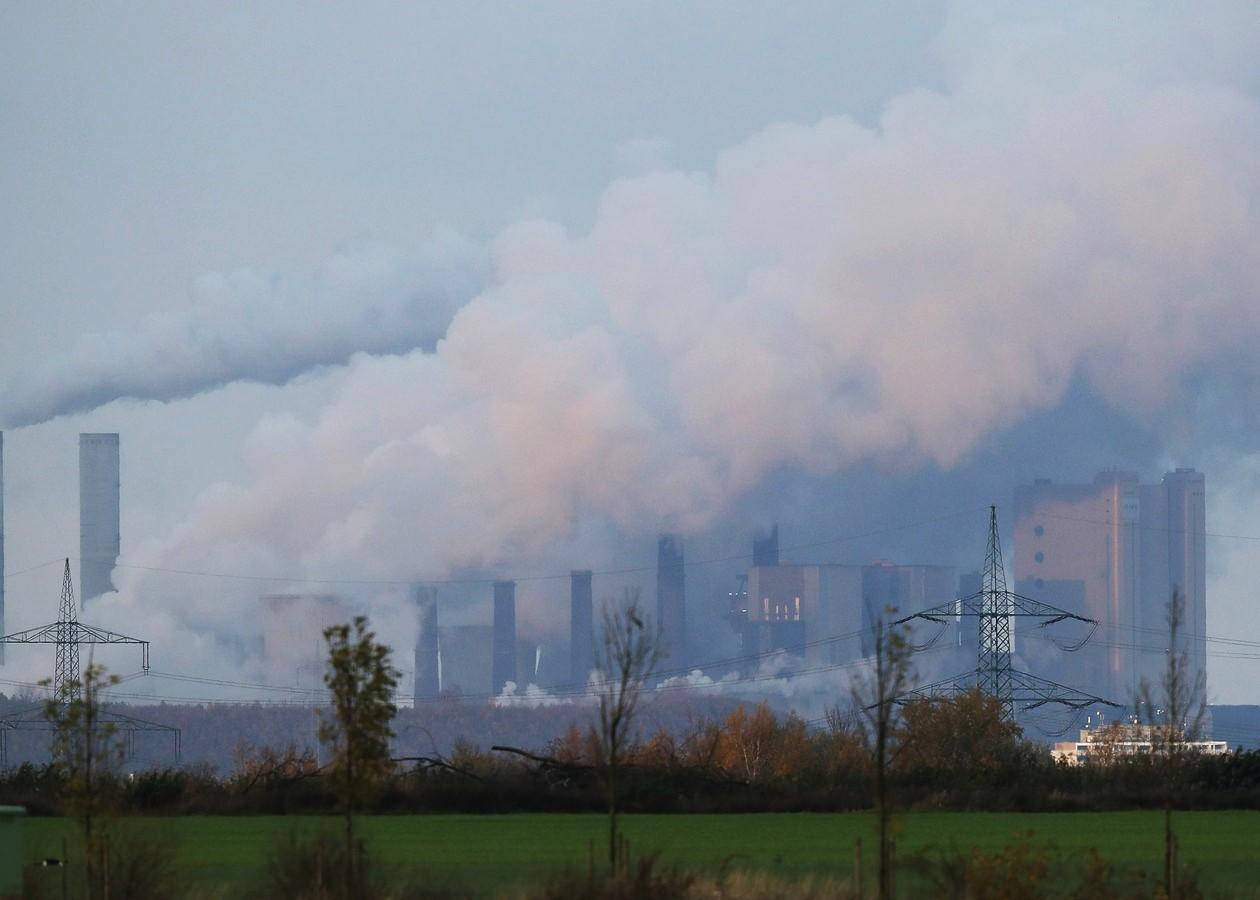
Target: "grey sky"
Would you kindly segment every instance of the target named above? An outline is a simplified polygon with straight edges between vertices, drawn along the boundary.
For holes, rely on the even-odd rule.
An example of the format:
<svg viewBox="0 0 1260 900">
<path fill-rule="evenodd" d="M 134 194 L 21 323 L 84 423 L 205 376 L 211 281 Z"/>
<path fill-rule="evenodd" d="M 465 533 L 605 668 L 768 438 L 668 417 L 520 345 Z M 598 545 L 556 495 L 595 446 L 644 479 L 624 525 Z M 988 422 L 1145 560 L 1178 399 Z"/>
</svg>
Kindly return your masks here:
<svg viewBox="0 0 1260 900">
<path fill-rule="evenodd" d="M 1045 8 L 985 4 L 689 3 L 506 3 L 5 5 L 0 14 L 0 384 L 63 356 L 87 335 L 140 333 L 155 315 L 181 316 L 206 304 L 205 279 L 244 273 L 261 282 L 300 283 L 336 255 L 368 246 L 411 254 L 445 229 L 486 247 L 515 222 L 545 217 L 578 237 L 590 230 L 609 182 L 659 166 L 710 175 L 723 152 L 781 122 L 810 126 L 827 117 L 848 116 L 866 128 L 895 132 L 899 122 L 926 120 L 938 91 L 967 133 L 953 136 L 947 122 L 925 132 L 948 144 L 1001 148 L 1032 127 L 1023 111 L 1054 109 L 1044 96 L 1071 95 L 1079 72 L 1133 83 L 1091 119 L 1128 136 L 1125 98 L 1143 122 L 1145 91 L 1188 85 L 1210 123 L 1228 119 L 1217 86 L 1255 102 L 1257 26 L 1248 4 L 1203 5 L 1183 15 L 1147 15 L 1142 4 Z M 7 564 L 11 572 L 77 551 L 77 432 L 118 430 L 123 436 L 123 555 L 186 524 L 208 486 L 253 478 L 250 459 L 275 431 L 254 432 L 269 417 L 308 423 L 367 375 L 332 366 L 282 386 L 235 384 L 174 403 L 123 402 L 6 433 Z M 1107 460 L 1155 475 L 1162 464 L 1214 464 L 1208 483 L 1253 485 L 1246 431 L 1223 440 L 1194 417 L 1216 395 L 1255 398 L 1254 373 L 1246 364 L 1203 362 L 1168 377 L 1199 376 L 1209 387 L 1175 409 L 1135 408 L 1102 439 L 1076 432 L 1116 454 L 1140 446 L 1138 457 Z M 980 481 L 976 459 L 994 448 L 960 445 L 955 459 L 899 456 L 830 490 L 885 496 L 871 485 L 883 478 L 912 485 L 896 496 L 906 503 Z M 55 597 L 57 574 L 46 570 L 8 581 L 10 629 L 43 621 Z M 1049 433 L 1058 395 L 1052 390 L 983 425 L 1000 433 L 1031 416 Z M 1061 422 L 1098 424 L 1106 387 L 1065 394 Z M 1215 497 L 1210 511 L 1241 533 L 1260 534 L 1260 521 L 1239 513 L 1243 495 Z M 1058 471 L 1025 440 L 1012 472 L 1041 471 L 1066 480 L 1091 477 L 1092 471 Z M 1069 376 L 1100 372 L 1120 386 L 1136 366 L 1114 374 L 1092 348 Z M 1236 552 L 1235 567 L 1213 597 L 1241 609 Z M 809 477 L 779 474 L 788 496 L 812 494 Z M 1229 333 L 1237 306 L 1211 306 L 1217 331 Z M 1091 136 L 1052 133 L 1067 159 Z M 608 523 L 600 518 L 572 542 L 598 544 Z M 831 470 L 804 450 L 786 468 Z"/>
<path fill-rule="evenodd" d="M 292 274 L 317 264 L 345 243 L 365 239 L 406 247 L 444 225 L 483 239 L 521 216 L 546 215 L 577 227 L 590 220 L 598 193 L 624 162 L 620 148 L 636 140 L 665 140 L 676 164 L 702 167 L 725 145 L 775 121 L 811 121 L 838 109 L 871 118 L 891 94 L 936 77 L 937 62 L 927 49 L 945 15 L 939 3 L 899 9 L 804 2 L 779 11 L 759 3 L 664 4 L 471 3 L 316 5 L 6 5 L 0 15 L 0 185 L 0 296 L 3 301 L 3 378 L 59 353 L 85 333 L 129 327 L 150 311 L 185 308 L 197 278 L 244 268 Z M 207 482 L 235 473 L 238 440 L 266 410 L 309 407 L 328 387 L 308 384 L 277 392 L 246 387 L 155 410 L 125 405 L 8 435 L 9 569 L 74 550 L 76 432 L 100 428 L 125 432 L 124 465 L 144 478 L 129 478 L 124 542 L 148 528 L 170 527 Z M 14 616 L 24 607 L 23 588 L 13 586 Z"/>
</svg>

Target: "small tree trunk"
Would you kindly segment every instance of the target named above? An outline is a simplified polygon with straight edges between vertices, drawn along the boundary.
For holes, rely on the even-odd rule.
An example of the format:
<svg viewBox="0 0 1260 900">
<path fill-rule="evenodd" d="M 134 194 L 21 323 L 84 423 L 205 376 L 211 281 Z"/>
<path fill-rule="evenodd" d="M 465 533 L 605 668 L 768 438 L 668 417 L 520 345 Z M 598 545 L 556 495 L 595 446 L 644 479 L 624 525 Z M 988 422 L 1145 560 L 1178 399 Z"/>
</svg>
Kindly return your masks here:
<svg viewBox="0 0 1260 900">
<path fill-rule="evenodd" d="M 345 843 L 345 869 L 344 874 L 346 897 L 351 898 L 355 896 L 355 860 L 353 828 L 353 814 L 351 808 L 347 807 L 344 823 Z"/>
<path fill-rule="evenodd" d="M 876 748 L 876 795 L 879 844 L 878 855 L 878 900 L 891 900 L 890 813 L 887 794 L 886 725 L 882 719 L 877 723 Z M 880 716 L 884 716 L 885 712 L 881 707 Z"/>
<path fill-rule="evenodd" d="M 855 879 L 856 895 L 859 899 L 863 897 L 864 893 L 863 874 L 862 845 L 862 841 L 860 837 L 856 839 L 855 848 Z"/>
<path fill-rule="evenodd" d="M 1174 900 L 1175 895 L 1174 874 L 1174 835 L 1172 827 L 1172 810 L 1170 804 L 1165 806 L 1164 815 L 1164 892 L 1167 900 Z"/>
<path fill-rule="evenodd" d="M 610 875 L 615 876 L 617 872 L 618 852 L 618 826 L 615 751 L 610 757 L 608 765 L 607 784 L 607 802 L 609 814 L 609 839 L 608 850 Z"/>
</svg>

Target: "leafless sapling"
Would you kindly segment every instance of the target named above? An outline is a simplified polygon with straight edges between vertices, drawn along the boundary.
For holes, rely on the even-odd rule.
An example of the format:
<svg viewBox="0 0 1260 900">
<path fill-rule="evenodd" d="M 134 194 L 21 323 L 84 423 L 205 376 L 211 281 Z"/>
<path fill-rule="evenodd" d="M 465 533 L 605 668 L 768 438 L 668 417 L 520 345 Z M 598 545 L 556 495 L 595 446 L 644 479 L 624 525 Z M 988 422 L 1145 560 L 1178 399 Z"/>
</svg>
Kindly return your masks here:
<svg viewBox="0 0 1260 900">
<path fill-rule="evenodd" d="M 878 900 L 890 900 L 893 888 L 893 853 L 891 767 L 897 747 L 897 700 L 906 693 L 911 679 L 910 646 L 902 627 L 888 624 L 887 620 L 896 610 L 889 608 L 881 615 L 869 615 L 872 653 L 868 673 L 855 679 L 852 694 L 855 708 L 861 711 L 863 726 L 866 730 L 873 776 L 878 848 Z"/>
<path fill-rule="evenodd" d="M 597 739 L 609 818 L 608 851 L 610 869 L 615 873 L 618 867 L 618 818 L 621 784 L 620 777 L 626 751 L 632 738 L 632 729 L 645 681 L 661 657 L 660 630 L 653 626 L 639 605 L 637 592 L 627 589 L 624 605 L 606 604 L 603 611 L 601 642 L 597 650 L 597 672 L 595 686 L 598 702 L 598 728 Z"/>
</svg>

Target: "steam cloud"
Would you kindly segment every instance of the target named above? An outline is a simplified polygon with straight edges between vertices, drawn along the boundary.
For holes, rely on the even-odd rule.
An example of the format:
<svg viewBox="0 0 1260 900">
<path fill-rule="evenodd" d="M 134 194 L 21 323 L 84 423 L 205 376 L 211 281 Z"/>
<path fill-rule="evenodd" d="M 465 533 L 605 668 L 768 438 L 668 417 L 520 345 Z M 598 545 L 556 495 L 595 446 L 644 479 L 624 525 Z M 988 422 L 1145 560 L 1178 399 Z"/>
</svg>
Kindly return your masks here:
<svg viewBox="0 0 1260 900">
<path fill-rule="evenodd" d="M 0 417 L 9 428 L 35 424 L 63 415 L 88 411 L 118 399 L 167 401 L 187 397 L 240 380 L 280 385 L 315 367 L 343 363 L 355 352 L 388 354 L 435 346 L 456 310 L 485 284 L 485 250 L 453 234 L 440 234 L 411 254 L 379 246 L 358 247 L 338 253 L 309 274 L 293 277 L 248 270 L 206 276 L 194 286 L 188 308 L 149 315 L 137 328 L 83 336 L 68 353 L 7 382 L 0 403 Z"/>
<path fill-rule="evenodd" d="M 1071 28 L 1033 25 L 976 38 L 954 56 L 949 89 L 909 93 L 890 102 L 874 128 L 844 117 L 769 128 L 721 154 L 711 172 L 660 171 L 610 185 L 589 234 L 571 235 L 551 222 L 525 222 L 501 234 L 494 247 L 492 284 L 456 313 L 435 351 L 351 358 L 340 392 L 312 424 L 280 418 L 262 423 L 248 445 L 249 484 L 213 486 L 177 531 L 144 545 L 129 562 L 166 567 L 420 579 L 471 567 L 547 559 L 576 565 L 565 550 L 591 534 L 704 529 L 771 471 L 791 467 L 825 475 L 871 459 L 890 466 L 955 465 L 989 436 L 1061 401 L 1070 384 L 1082 381 L 1123 415 L 1154 423 L 1192 409 L 1195 387 L 1219 369 L 1254 378 L 1260 326 L 1260 105 L 1210 60 L 1212 42 L 1190 31 L 1174 58 L 1148 59 L 1146 46 L 1104 60 L 1073 51 Z M 230 625 L 241 613 L 219 582 L 195 590 L 173 610 L 150 580 L 121 572 L 123 601 L 180 629 Z M 225 377 L 219 373 L 148 390 L 171 397 Z M 254 311 L 234 307 L 240 328 L 257 331 Z M 68 408 L 88 399 L 43 403 Z M 328 316 L 347 315 L 330 299 Z"/>
</svg>

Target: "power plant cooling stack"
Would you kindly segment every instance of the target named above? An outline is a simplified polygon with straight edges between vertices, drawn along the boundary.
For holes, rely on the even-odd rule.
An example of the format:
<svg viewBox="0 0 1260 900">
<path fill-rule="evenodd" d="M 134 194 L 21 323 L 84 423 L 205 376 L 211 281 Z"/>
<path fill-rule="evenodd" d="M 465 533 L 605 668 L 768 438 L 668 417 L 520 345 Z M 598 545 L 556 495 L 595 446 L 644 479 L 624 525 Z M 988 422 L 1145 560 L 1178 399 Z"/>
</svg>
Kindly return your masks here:
<svg viewBox="0 0 1260 900">
<path fill-rule="evenodd" d="M 779 548 L 779 530 L 776 522 L 764 537 L 753 539 L 753 567 L 771 567 L 780 565 Z"/>
<path fill-rule="evenodd" d="M 79 460 L 80 482 L 80 586 L 81 606 L 85 607 L 91 599 L 114 590 L 111 575 L 120 551 L 120 478 L 118 434 L 86 434 L 80 434 Z"/>
<path fill-rule="evenodd" d="M 414 661 L 415 672 L 414 699 L 416 703 L 437 698 L 440 694 L 439 644 L 436 587 L 414 586 L 413 593 L 418 615 L 418 629 Z"/>
<path fill-rule="evenodd" d="M 3 473 L 3 432 L 0 432 L 0 634 L 6 634 L 4 612 L 4 575 L 5 571 L 4 558 L 4 496 Z M 0 665 L 4 664 L 4 645 L 0 643 Z"/>
<path fill-rule="evenodd" d="M 657 622 L 661 630 L 664 645 L 663 656 L 676 662 L 685 660 L 687 651 L 685 606 L 684 553 L 681 538 L 667 534 L 660 536 L 658 543 L 657 588 Z"/>
<path fill-rule="evenodd" d="M 500 694 L 507 682 L 517 683 L 516 658 L 515 590 L 515 581 L 496 581 L 493 588 L 494 592 L 493 626 L 492 633 L 492 689 L 495 694 Z"/>
<path fill-rule="evenodd" d="M 594 665 L 593 644 L 593 617 L 592 572 L 588 570 L 571 571 L 570 662 L 570 678 L 574 685 L 584 685 Z"/>
</svg>

